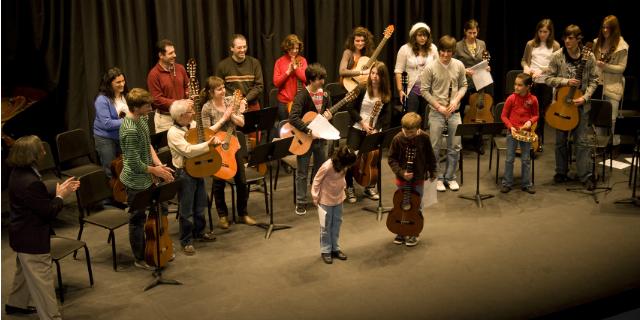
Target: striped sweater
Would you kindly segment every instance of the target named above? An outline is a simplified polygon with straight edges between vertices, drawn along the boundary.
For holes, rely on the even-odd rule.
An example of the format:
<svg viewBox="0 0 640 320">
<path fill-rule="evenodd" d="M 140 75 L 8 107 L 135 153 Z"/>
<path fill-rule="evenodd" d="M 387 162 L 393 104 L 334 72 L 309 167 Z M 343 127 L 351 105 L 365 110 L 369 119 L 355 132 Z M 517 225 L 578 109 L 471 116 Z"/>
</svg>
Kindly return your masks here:
<svg viewBox="0 0 640 320">
<path fill-rule="evenodd" d="M 152 164 L 152 160 L 150 152 L 150 135 L 148 125 L 148 116 L 142 116 L 137 121 L 127 116 L 124 118 L 119 132 L 121 147 L 123 155 L 123 170 L 120 176 L 121 182 L 128 188 L 139 190 L 144 190 L 150 187 L 153 181 L 151 174 L 147 172 L 147 167 Z"/>
</svg>

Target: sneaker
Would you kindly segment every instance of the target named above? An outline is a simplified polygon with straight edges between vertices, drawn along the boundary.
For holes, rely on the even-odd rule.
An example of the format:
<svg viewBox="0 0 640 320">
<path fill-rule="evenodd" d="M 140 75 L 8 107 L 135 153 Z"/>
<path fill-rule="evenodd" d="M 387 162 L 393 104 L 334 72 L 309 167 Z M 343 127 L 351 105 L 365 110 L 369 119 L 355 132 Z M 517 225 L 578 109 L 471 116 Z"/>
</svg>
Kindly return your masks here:
<svg viewBox="0 0 640 320">
<path fill-rule="evenodd" d="M 458 191 L 460 187 L 459 187 L 458 183 L 454 180 L 450 180 L 452 181 L 448 181 L 448 187 L 453 191 Z"/>
<path fill-rule="evenodd" d="M 350 187 L 346 189 L 346 197 L 348 202 L 351 203 L 356 203 L 357 201 L 357 197 L 356 199 L 354 188 L 352 187 Z"/>
<path fill-rule="evenodd" d="M 569 179 L 566 175 L 558 173 L 554 175 L 554 179 L 553 177 L 555 183 L 564 183 L 568 181 Z"/>
<path fill-rule="evenodd" d="M 227 216 L 220 216 L 219 218 L 218 227 L 220 227 L 222 229 L 228 229 L 229 227 L 229 222 Z"/>
<path fill-rule="evenodd" d="M 185 246 L 184 246 L 182 250 L 185 255 L 190 256 L 195 255 L 196 252 L 194 246 L 190 244 Z"/>
<path fill-rule="evenodd" d="M 445 192 L 446 190 L 446 188 L 443 181 L 442 180 L 438 180 L 436 183 L 436 187 L 437 191 L 441 192 Z"/>
<path fill-rule="evenodd" d="M 405 237 L 400 235 L 396 235 L 396 236 L 393 241 L 394 244 L 400 245 L 404 243 L 405 241 Z"/>
<path fill-rule="evenodd" d="M 533 186 L 529 186 L 527 187 L 522 187 L 521 190 L 526 192 L 530 194 L 535 194 L 536 192 L 535 188 Z"/>
<path fill-rule="evenodd" d="M 300 216 L 302 216 L 306 214 L 307 213 L 305 204 L 304 206 L 303 204 L 300 205 L 296 205 L 295 213 Z"/>
<path fill-rule="evenodd" d="M 196 239 L 197 241 L 206 242 L 212 242 L 216 240 L 216 238 L 213 232 L 204 232 L 200 237 Z"/>
<path fill-rule="evenodd" d="M 142 260 L 137 260 L 134 262 L 134 266 L 138 268 L 150 271 L 154 271 L 156 269 L 152 266 L 151 266 L 144 261 Z"/>
<path fill-rule="evenodd" d="M 332 251 L 331 253 L 331 256 L 340 260 L 347 260 L 347 256 L 340 250 L 336 251 Z"/>
<path fill-rule="evenodd" d="M 365 187 L 364 195 L 368 197 L 369 199 L 374 200 L 379 200 L 379 195 L 377 191 L 376 187 L 367 187 L 366 189 Z"/>
<path fill-rule="evenodd" d="M 419 238 L 415 236 L 408 236 L 405 242 L 406 246 L 410 247 L 414 246 L 418 244 Z"/>
<path fill-rule="evenodd" d="M 511 191 L 511 187 L 504 185 L 503 185 L 500 190 L 501 193 L 507 193 Z M 524 191 L 524 188 L 523 189 Z"/>
</svg>

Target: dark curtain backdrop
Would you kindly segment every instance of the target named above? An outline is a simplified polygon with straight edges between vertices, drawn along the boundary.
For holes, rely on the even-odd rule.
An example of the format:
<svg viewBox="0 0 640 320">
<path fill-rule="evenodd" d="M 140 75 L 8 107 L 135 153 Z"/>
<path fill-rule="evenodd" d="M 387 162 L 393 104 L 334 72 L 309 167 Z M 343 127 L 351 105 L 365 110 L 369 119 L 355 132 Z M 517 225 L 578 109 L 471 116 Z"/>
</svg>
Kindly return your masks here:
<svg viewBox="0 0 640 320">
<path fill-rule="evenodd" d="M 185 63 L 188 58 L 194 57 L 198 64 L 198 77 L 201 83 L 214 72 L 217 62 L 229 54 L 230 34 L 241 33 L 248 38 L 249 54 L 262 61 L 265 84 L 264 100 L 272 87 L 273 63 L 282 54 L 279 47 L 284 36 L 291 33 L 300 35 L 306 45 L 303 54 L 311 62 L 320 62 L 327 68 L 330 82 L 336 80 L 339 62 L 346 38 L 355 26 L 362 25 L 370 29 L 379 43 L 386 25 L 395 24 L 395 32 L 380 57 L 393 70 L 397 49 L 407 41 L 409 28 L 416 22 L 423 21 L 430 24 L 434 40 L 447 33 L 461 39 L 463 22 L 473 17 L 480 22 L 479 38 L 485 40 L 492 55 L 491 65 L 496 88 L 495 101 L 502 101 L 503 76 L 509 69 L 518 69 L 526 41 L 532 37 L 536 22 L 549 16 L 555 23 L 557 39 L 563 28 L 572 22 L 581 26 L 587 39 L 594 39 L 603 16 L 614 14 L 620 18 L 624 37 L 632 47 L 626 74 L 638 75 L 638 65 L 633 58 L 639 38 L 633 23 L 635 16 L 624 1 L 607 1 L 594 8 L 576 2 L 540 1 L 527 3 L 532 7 L 526 11 L 521 10 L 522 2 L 503 0 L 443 0 L 421 1 L 365 0 L 322 0 L 310 1 L 288 0 L 220 0 L 214 1 L 192 0 L 115 0 L 111 1 L 75 0 L 4 0 L 2 6 L 2 97 L 9 97 L 22 87 L 38 88 L 48 93 L 47 97 L 7 124 L 3 130 L 17 137 L 26 134 L 37 134 L 52 142 L 55 134 L 71 128 L 82 128 L 91 133 L 94 112 L 93 103 L 102 73 L 109 67 L 118 66 L 125 72 L 129 88 L 146 86 L 146 74 L 158 59 L 153 53 L 154 43 L 166 37 L 175 43 L 179 63 Z"/>
</svg>

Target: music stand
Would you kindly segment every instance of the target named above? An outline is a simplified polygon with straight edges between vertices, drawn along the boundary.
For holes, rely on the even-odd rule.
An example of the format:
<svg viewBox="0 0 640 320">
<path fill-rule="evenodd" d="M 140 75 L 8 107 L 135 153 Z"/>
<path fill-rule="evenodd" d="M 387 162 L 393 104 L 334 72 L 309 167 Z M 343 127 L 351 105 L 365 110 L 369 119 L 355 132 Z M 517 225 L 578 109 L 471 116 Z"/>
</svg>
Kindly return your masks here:
<svg viewBox="0 0 640 320">
<path fill-rule="evenodd" d="M 392 207 L 383 207 L 382 204 L 381 170 L 382 156 L 382 147 L 389 145 L 394 136 L 400 131 L 401 127 L 395 127 L 387 130 L 368 135 L 362 141 L 359 149 L 359 153 L 367 153 L 375 150 L 379 150 L 379 155 L 377 163 L 378 174 L 377 183 L 377 190 L 379 195 L 378 204 L 377 206 L 368 206 L 363 209 L 377 214 L 377 220 L 382 221 L 382 214 L 391 211 Z"/>
<path fill-rule="evenodd" d="M 457 136 L 465 136 L 472 135 L 475 137 L 481 137 L 486 134 L 489 135 L 495 135 L 500 133 L 504 128 L 504 123 L 493 122 L 491 123 L 478 123 L 458 124 L 455 134 Z M 491 194 L 480 194 L 479 187 L 480 158 L 480 151 L 476 149 L 477 156 L 476 191 L 474 195 L 459 195 L 458 197 L 469 200 L 476 201 L 477 207 L 483 207 L 482 200 L 486 200 L 495 196 Z M 462 157 L 462 154 L 458 155 Z"/>
<path fill-rule="evenodd" d="M 289 138 L 277 140 L 273 142 L 259 145 L 254 148 L 250 154 L 249 159 L 249 165 L 254 166 L 266 162 L 268 167 L 269 177 L 269 208 L 266 209 L 269 213 L 269 223 L 260 223 L 256 226 L 266 229 L 265 239 L 269 239 L 272 232 L 275 231 L 290 228 L 293 226 L 285 225 L 276 225 L 273 221 L 274 212 L 273 207 L 273 192 L 272 161 L 276 161 L 290 154 L 288 150 L 294 137 L 289 137 Z"/>
<path fill-rule="evenodd" d="M 635 143 L 632 154 L 632 161 L 630 170 L 629 184 L 632 185 L 632 194 L 630 198 L 618 200 L 613 203 L 618 204 L 631 204 L 635 206 L 640 206 L 640 197 L 636 196 L 636 192 L 638 173 L 638 169 L 640 165 L 640 116 L 636 115 L 637 116 L 626 116 L 622 118 L 618 118 L 616 122 L 615 131 L 616 134 L 630 135 L 635 134 Z"/>
<path fill-rule="evenodd" d="M 156 188 L 150 188 L 137 194 L 131 206 L 133 210 L 140 211 L 146 210 L 149 207 L 154 207 L 159 218 L 161 214 L 161 203 L 173 199 L 177 192 L 178 186 L 177 180 L 173 182 L 162 184 Z M 144 288 L 144 292 L 158 285 L 162 284 L 181 285 L 182 283 L 176 280 L 162 278 L 162 268 L 159 263 L 160 257 L 160 241 L 156 241 L 156 252 L 158 259 L 155 270 L 152 274 L 155 278 Z M 161 222 L 160 219 L 156 225 L 156 234 L 160 236 L 160 228 Z"/>
<path fill-rule="evenodd" d="M 259 131 L 266 130 L 268 135 L 267 138 L 270 138 L 271 129 L 276 121 L 278 107 L 268 107 L 270 108 L 259 109 L 261 110 L 249 111 L 244 113 L 245 123 L 243 127 L 237 128 L 242 132 L 246 134 L 255 133 L 257 138 Z M 258 144 L 256 141 L 256 145 Z"/>
</svg>

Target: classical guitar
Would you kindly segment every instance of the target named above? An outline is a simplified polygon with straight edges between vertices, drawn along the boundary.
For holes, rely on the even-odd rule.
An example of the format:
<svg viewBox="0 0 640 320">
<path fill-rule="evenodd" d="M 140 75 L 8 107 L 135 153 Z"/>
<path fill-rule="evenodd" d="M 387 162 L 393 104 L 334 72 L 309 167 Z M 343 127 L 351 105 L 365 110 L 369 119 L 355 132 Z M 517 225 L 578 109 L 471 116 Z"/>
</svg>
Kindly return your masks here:
<svg viewBox="0 0 640 320">
<path fill-rule="evenodd" d="M 148 215 L 144 228 L 145 232 L 145 260 L 149 265 L 159 267 L 164 267 L 172 257 L 173 253 L 173 247 L 172 242 L 169 236 L 168 221 L 167 215 L 160 214 L 153 209 Z M 159 255 L 158 254 L 158 243 L 160 248 Z"/>
<path fill-rule="evenodd" d="M 352 170 L 355 181 L 360 185 L 364 187 L 368 187 L 377 182 L 378 176 L 378 158 L 380 154 L 379 150 L 374 150 L 366 153 L 359 153 L 354 166 Z M 369 118 L 369 126 L 374 127 L 374 121 L 381 109 L 383 104 L 379 99 L 375 104 Z"/>
<path fill-rule="evenodd" d="M 313 136 L 299 130 L 289 123 L 285 123 L 280 130 L 280 137 L 283 138 L 294 137 L 289 150 L 292 154 L 299 155 L 304 155 L 310 148 L 313 140 Z M 357 85 L 353 90 L 347 93 L 343 99 L 331 107 L 328 111 L 333 115 L 342 107 L 356 99 L 362 87 Z M 309 124 L 314 120 L 318 113 L 310 111 L 303 116 L 302 120 L 305 124 Z"/>
<path fill-rule="evenodd" d="M 403 187 L 394 193 L 392 210 L 389 212 L 386 223 L 387 227 L 392 233 L 404 236 L 418 236 L 422 230 L 424 221 L 420 208 L 421 199 L 419 193 L 413 189 L 412 183 L 406 183 Z M 412 172 L 416 149 L 411 147 L 407 149 L 406 172 Z"/>
<path fill-rule="evenodd" d="M 390 25 L 386 27 L 383 33 L 383 38 L 376 48 L 371 57 L 362 56 L 358 59 L 357 63 L 353 68 L 353 70 L 366 70 L 370 69 L 373 64 L 376 60 L 382 49 L 388 40 L 394 32 L 394 25 Z M 366 75 L 358 75 L 360 76 L 348 77 L 342 79 L 343 86 L 348 90 L 346 91 L 351 91 L 360 84 L 366 83 L 368 76 Z"/>
<path fill-rule="evenodd" d="M 240 149 L 240 144 L 238 139 L 234 134 L 234 126 L 230 125 L 226 131 L 218 131 L 215 135 L 222 143 L 215 148 L 222 158 L 222 162 L 220 167 L 214 175 L 216 177 L 224 180 L 233 178 L 237 171 L 237 164 L 235 156 L 237 151 Z M 239 107 L 243 97 L 241 91 L 237 89 L 234 93 L 233 100 L 233 105 L 234 113 L 238 113 Z M 231 122 L 231 119 L 227 120 Z"/>
<path fill-rule="evenodd" d="M 579 121 L 579 112 L 577 107 L 572 101 L 583 96 L 583 94 L 579 88 L 575 86 L 564 86 L 557 89 L 556 97 L 556 101 L 549 106 L 545 114 L 545 120 L 551 127 L 565 131 L 569 131 L 575 128 Z M 584 67 L 591 53 L 592 43 L 588 42 L 582 49 L 580 61 L 576 69 L 576 79 L 581 81 L 583 75 Z"/>
<path fill-rule="evenodd" d="M 112 174 L 109 184 L 111 186 L 113 195 L 113 199 L 117 202 L 125 204 L 127 203 L 127 194 L 126 189 L 124 184 L 120 181 L 119 176 L 123 169 L 123 159 L 122 155 L 120 155 L 112 161 L 110 165 L 111 174 Z"/>
<path fill-rule="evenodd" d="M 471 95 L 469 99 L 469 110 L 466 111 L 464 116 L 463 123 L 483 123 L 494 122 L 494 119 L 491 110 L 493 103 L 493 99 L 490 94 L 485 93 L 485 86 L 477 92 Z M 483 60 L 490 61 L 490 54 L 486 49 L 483 53 Z"/>
<path fill-rule="evenodd" d="M 201 113 L 202 109 L 202 104 L 199 94 L 199 83 L 196 74 L 196 63 L 194 59 L 189 59 L 187 66 L 187 70 L 190 76 L 189 89 L 196 108 L 196 128 L 189 129 L 185 134 L 185 140 L 191 144 L 199 144 L 209 140 L 214 134 L 212 130 L 203 126 Z M 185 169 L 190 176 L 195 177 L 204 177 L 211 176 L 220 169 L 222 160 L 220 154 L 213 148 L 209 145 L 209 151 L 201 155 L 194 157 L 185 159 Z"/>
</svg>

